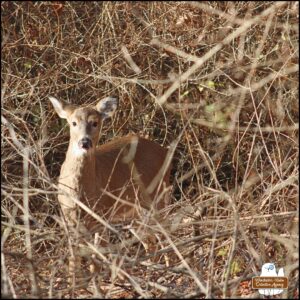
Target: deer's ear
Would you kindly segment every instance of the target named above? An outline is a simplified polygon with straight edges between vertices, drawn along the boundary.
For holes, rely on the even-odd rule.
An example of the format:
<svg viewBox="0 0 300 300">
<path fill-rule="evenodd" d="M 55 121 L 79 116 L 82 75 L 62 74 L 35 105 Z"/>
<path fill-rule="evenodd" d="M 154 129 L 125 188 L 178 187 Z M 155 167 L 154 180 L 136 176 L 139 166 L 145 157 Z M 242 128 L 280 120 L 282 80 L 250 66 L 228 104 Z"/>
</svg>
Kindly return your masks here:
<svg viewBox="0 0 300 300">
<path fill-rule="evenodd" d="M 95 107 L 96 109 L 101 115 L 102 120 L 113 116 L 118 106 L 118 99 L 113 97 L 106 97 L 98 102 Z"/>
<path fill-rule="evenodd" d="M 61 119 L 62 118 L 67 119 L 72 113 L 73 112 L 75 107 L 57 99 L 54 97 L 50 96 L 48 97 L 52 104 L 55 110 Z"/>
</svg>

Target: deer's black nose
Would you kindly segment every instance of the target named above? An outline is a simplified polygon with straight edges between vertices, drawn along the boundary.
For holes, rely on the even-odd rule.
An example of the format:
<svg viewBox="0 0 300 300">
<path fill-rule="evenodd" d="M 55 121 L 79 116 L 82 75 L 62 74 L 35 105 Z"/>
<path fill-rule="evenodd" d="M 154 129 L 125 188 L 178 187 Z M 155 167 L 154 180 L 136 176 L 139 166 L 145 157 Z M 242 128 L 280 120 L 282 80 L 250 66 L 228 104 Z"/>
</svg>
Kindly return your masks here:
<svg viewBox="0 0 300 300">
<path fill-rule="evenodd" d="M 92 141 L 88 138 L 85 138 L 81 139 L 78 143 L 79 147 L 84 149 L 88 149 L 92 147 Z"/>
</svg>

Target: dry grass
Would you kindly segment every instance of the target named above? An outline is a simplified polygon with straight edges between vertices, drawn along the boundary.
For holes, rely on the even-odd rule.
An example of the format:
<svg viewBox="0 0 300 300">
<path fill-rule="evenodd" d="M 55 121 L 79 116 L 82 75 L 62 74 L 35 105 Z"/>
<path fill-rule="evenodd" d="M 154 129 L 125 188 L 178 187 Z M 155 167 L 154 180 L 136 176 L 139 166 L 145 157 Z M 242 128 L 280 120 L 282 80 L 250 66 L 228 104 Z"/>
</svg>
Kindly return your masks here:
<svg viewBox="0 0 300 300">
<path fill-rule="evenodd" d="M 2 91 L 2 242 L 1 246 L 2 260 L 2 296 L 15 298 L 38 297 L 44 298 L 91 297 L 219 298 L 243 296 L 258 297 L 258 292 L 249 287 L 251 277 L 260 274 L 262 263 L 274 262 L 277 267 L 283 267 L 289 279 L 289 288 L 282 297 L 298 298 L 298 112 L 298 31 L 299 13 L 298 2 L 24 2 L 2 1 L 2 60 L 1 69 Z M 58 222 L 60 214 L 54 184 L 67 147 L 68 131 L 66 124 L 60 122 L 47 98 L 48 94 L 78 104 L 89 104 L 109 95 L 117 95 L 120 100 L 120 108 L 114 120 L 104 128 L 100 142 L 134 132 L 167 146 L 179 138 L 173 161 L 172 179 L 174 186 L 167 227 L 153 226 L 152 230 L 160 234 L 164 248 L 149 257 L 140 246 L 116 247 L 108 253 L 96 254 L 95 258 L 102 270 L 90 281 L 84 275 L 82 286 L 66 286 L 66 262 L 69 255 L 68 236 Z M 169 256 L 171 266 L 165 267 L 162 253 Z"/>
</svg>

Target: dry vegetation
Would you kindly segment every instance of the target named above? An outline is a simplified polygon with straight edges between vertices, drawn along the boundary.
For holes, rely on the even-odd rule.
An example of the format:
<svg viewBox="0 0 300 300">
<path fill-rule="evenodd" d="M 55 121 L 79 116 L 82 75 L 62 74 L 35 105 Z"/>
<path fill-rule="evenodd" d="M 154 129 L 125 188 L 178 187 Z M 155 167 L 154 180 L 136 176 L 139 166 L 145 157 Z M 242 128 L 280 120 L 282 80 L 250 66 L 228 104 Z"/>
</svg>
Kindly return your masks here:
<svg viewBox="0 0 300 300">
<path fill-rule="evenodd" d="M 2 296 L 19 298 L 112 297 L 198 298 L 257 297 L 259 292 L 250 288 L 251 277 L 260 274 L 263 262 L 274 262 L 277 267 L 284 267 L 290 286 L 281 297 L 298 298 L 298 42 L 299 2 L 21 2 L 5 1 L 1 3 L 2 57 L 1 71 L 2 125 L 1 135 L 2 143 L 2 231 L 1 250 Z M 165 145 L 175 147 L 172 173 L 173 191 L 166 224 L 151 226 L 152 233 L 160 233 L 163 248 L 150 256 L 139 244 L 123 247 L 117 243 L 113 249 L 94 256 L 100 271 L 91 279 L 86 265 L 82 265 L 82 278 L 77 286 L 68 286 L 66 264 L 70 251 L 67 232 L 62 228 L 55 184 L 67 148 L 69 131 L 66 123 L 59 120 L 48 100 L 48 94 L 78 104 L 89 104 L 111 94 L 120 98 L 120 107 L 113 121 L 106 123 L 99 143 L 133 132 Z M 164 254 L 169 257 L 169 266 L 165 265 Z"/>
</svg>

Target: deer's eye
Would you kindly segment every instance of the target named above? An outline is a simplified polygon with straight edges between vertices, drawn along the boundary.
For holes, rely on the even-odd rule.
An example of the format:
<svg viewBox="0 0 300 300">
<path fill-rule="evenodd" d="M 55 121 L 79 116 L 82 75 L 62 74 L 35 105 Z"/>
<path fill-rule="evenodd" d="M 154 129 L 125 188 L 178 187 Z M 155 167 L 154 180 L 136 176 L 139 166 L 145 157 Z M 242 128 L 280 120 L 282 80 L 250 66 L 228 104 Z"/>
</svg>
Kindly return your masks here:
<svg viewBox="0 0 300 300">
<path fill-rule="evenodd" d="M 72 124 L 74 127 L 78 125 L 77 124 L 76 122 L 72 122 Z"/>
<path fill-rule="evenodd" d="M 97 127 L 98 126 L 98 122 L 94 122 L 92 123 L 93 127 Z"/>
</svg>

